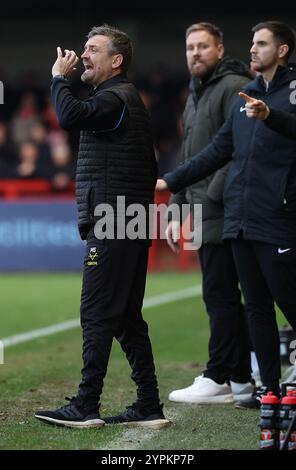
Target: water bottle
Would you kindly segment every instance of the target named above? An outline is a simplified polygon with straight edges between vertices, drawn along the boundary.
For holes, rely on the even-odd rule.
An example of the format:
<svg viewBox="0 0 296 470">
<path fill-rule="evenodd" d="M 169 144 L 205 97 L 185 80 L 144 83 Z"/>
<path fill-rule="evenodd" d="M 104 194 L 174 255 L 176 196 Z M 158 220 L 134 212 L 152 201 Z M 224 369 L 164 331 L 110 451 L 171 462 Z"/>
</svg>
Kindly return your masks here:
<svg viewBox="0 0 296 470">
<path fill-rule="evenodd" d="M 280 450 L 296 450 L 296 389 L 292 390 L 288 390 L 286 396 L 283 397 L 281 401 L 279 413 L 279 421 L 278 425 L 280 432 Z"/>
<path fill-rule="evenodd" d="M 277 419 L 280 400 L 273 392 L 269 392 L 261 398 L 260 417 L 260 422 L 259 426 L 261 431 L 260 434 L 260 441 L 259 446 L 260 450 L 278 450 L 279 444 L 279 431 L 277 427 Z"/>
</svg>

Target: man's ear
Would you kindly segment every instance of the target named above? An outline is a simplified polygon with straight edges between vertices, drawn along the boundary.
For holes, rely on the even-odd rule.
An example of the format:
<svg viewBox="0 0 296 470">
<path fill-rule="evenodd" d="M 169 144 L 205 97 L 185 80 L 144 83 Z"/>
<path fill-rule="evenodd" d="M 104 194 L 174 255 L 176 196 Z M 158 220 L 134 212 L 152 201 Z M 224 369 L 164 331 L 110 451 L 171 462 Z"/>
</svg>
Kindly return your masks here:
<svg viewBox="0 0 296 470">
<path fill-rule="evenodd" d="M 222 59 L 224 55 L 225 49 L 224 50 L 224 46 L 222 43 L 218 45 L 218 55 L 219 59 Z"/>
<path fill-rule="evenodd" d="M 285 57 L 288 52 L 289 48 L 290 47 L 286 44 L 284 44 L 279 47 L 279 58 L 281 58 L 281 59 Z"/>
<path fill-rule="evenodd" d="M 115 54 L 117 55 L 113 55 L 112 62 L 112 68 L 115 69 L 119 68 L 122 65 L 123 61 L 123 55 L 121 54 Z"/>
</svg>

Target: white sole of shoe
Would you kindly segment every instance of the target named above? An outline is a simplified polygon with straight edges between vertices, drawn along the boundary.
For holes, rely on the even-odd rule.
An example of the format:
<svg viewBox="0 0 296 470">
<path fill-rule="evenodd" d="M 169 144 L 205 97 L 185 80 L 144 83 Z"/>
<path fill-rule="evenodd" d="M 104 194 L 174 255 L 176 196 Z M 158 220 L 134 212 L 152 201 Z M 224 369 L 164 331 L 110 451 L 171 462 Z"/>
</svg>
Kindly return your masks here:
<svg viewBox="0 0 296 470">
<path fill-rule="evenodd" d="M 168 426 L 172 424 L 173 423 L 169 420 L 165 419 L 159 419 L 161 420 L 143 421 L 139 421 L 124 423 L 123 424 L 129 427 L 144 427 L 157 430 Z"/>
<path fill-rule="evenodd" d="M 238 401 L 236 404 L 235 402 L 235 408 L 237 409 L 250 410 L 254 410 L 258 412 L 258 411 L 260 408 L 260 407 L 258 408 L 254 406 L 255 407 L 248 407 L 240 405 Z"/>
<path fill-rule="evenodd" d="M 174 402 L 192 404 L 219 404 L 230 403 L 234 403 L 233 395 L 232 394 L 228 394 L 226 395 L 218 395 L 210 397 L 208 396 L 189 397 L 186 399 L 187 400 L 183 399 L 176 398 L 169 396 L 169 400 Z"/>
<path fill-rule="evenodd" d="M 106 423 L 105 422 L 106 426 L 114 425 L 118 426 L 137 427 L 143 427 L 156 430 L 166 427 L 172 424 L 173 423 L 169 420 L 165 419 L 160 419 L 162 420 L 141 421 L 134 421 L 122 423 Z"/>
<path fill-rule="evenodd" d="M 233 395 L 234 401 L 235 402 L 246 400 L 250 399 L 252 395 L 252 393 L 245 393 L 247 394 L 243 394 Z"/>
<path fill-rule="evenodd" d="M 39 415 L 35 415 L 36 418 L 45 423 L 64 427 L 79 428 L 84 428 L 101 427 L 105 425 L 104 421 L 100 419 L 94 419 L 82 422 L 68 421 L 58 420 L 53 418 L 41 416 Z"/>
</svg>

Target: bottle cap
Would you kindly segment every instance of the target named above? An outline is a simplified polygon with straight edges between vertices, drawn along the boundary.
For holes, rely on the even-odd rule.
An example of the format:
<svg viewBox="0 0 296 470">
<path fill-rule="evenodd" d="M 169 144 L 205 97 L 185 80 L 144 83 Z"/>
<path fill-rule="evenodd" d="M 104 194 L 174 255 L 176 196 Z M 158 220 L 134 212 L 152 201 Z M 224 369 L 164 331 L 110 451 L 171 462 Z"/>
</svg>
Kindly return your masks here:
<svg viewBox="0 0 296 470">
<path fill-rule="evenodd" d="M 281 403 L 281 404 L 288 405 L 296 405 L 296 390 L 288 390 L 287 393 L 287 395 L 282 398 Z"/>
<path fill-rule="evenodd" d="M 261 399 L 261 405 L 264 404 L 272 404 L 276 405 L 280 403 L 280 398 L 273 394 L 273 392 L 268 392 L 266 396 L 265 394 Z"/>
</svg>

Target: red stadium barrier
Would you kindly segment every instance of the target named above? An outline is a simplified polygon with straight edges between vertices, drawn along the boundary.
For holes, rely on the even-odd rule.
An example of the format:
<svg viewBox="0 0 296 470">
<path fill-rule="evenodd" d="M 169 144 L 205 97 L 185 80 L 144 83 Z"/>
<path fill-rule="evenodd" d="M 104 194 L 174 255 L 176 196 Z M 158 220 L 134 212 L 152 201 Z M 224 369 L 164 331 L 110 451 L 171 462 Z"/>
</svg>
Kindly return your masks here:
<svg viewBox="0 0 296 470">
<path fill-rule="evenodd" d="M 26 197 L 47 197 L 55 197 L 74 196 L 75 188 L 75 182 L 70 183 L 69 188 L 64 191 L 55 191 L 52 185 L 49 181 L 40 179 L 35 180 L 0 180 L 0 198 L 4 198 L 6 200 L 15 200 L 20 199 Z"/>
</svg>

